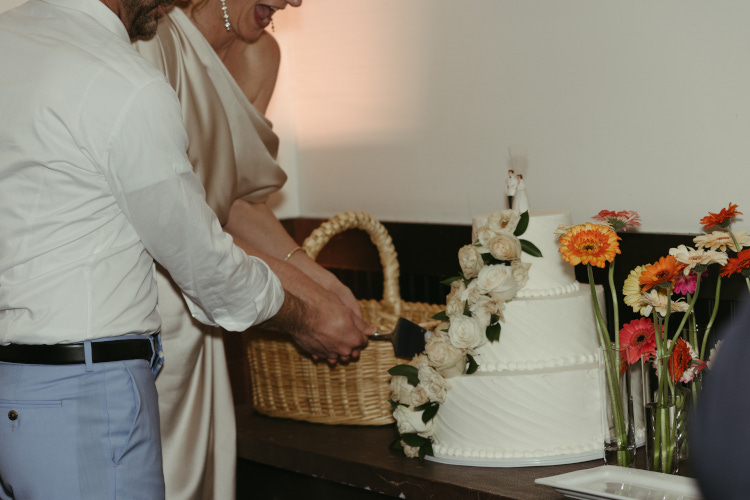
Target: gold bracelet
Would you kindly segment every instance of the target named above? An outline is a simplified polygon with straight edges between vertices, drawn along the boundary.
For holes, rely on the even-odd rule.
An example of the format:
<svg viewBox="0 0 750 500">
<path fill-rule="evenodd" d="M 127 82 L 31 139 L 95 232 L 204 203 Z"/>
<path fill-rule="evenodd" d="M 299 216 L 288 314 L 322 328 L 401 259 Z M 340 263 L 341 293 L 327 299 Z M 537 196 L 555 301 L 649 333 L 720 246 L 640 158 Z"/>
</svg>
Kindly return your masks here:
<svg viewBox="0 0 750 500">
<path fill-rule="evenodd" d="M 285 262 L 288 262 L 293 255 L 298 251 L 304 249 L 300 246 L 298 246 L 292 250 L 288 253 L 284 259 Z"/>
</svg>

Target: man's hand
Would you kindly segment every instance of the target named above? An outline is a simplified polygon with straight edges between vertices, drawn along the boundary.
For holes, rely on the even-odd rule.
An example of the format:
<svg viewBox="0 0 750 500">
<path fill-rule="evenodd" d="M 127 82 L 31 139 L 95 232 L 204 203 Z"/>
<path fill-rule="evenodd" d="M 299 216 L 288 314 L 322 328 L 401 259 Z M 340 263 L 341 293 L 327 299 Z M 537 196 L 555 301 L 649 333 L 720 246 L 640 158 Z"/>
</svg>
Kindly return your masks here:
<svg viewBox="0 0 750 500">
<path fill-rule="evenodd" d="M 365 322 L 332 294 L 324 290 L 316 299 L 305 301 L 285 290 L 285 301 L 277 315 L 262 324 L 265 328 L 290 333 L 298 345 L 315 359 L 326 359 L 329 363 L 334 364 L 339 361 L 344 362 L 358 358 L 360 350 L 367 345 L 369 335 L 375 333 L 375 328 Z"/>
</svg>

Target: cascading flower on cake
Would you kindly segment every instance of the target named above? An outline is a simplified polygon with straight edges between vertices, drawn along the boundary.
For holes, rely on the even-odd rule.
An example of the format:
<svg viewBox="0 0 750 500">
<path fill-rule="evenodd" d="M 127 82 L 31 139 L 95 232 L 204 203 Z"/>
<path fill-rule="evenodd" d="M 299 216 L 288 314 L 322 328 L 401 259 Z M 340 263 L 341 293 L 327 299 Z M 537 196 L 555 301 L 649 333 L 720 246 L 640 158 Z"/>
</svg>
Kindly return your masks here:
<svg viewBox="0 0 750 500">
<path fill-rule="evenodd" d="M 407 456 L 423 459 L 425 455 L 432 455 L 431 437 L 434 431 L 433 420 L 450 387 L 449 379 L 458 375 L 474 373 L 479 368 L 474 356 L 477 349 L 489 341 L 497 341 L 500 336 L 505 306 L 527 282 L 530 264 L 521 261 L 521 252 L 540 257 L 542 253 L 530 242 L 519 238 L 525 231 L 529 222 L 529 214 L 511 210 L 495 211 L 476 232 L 477 242 L 460 248 L 458 255 L 461 272 L 458 276 L 445 281 L 452 289 L 446 299 L 446 310 L 433 318 L 442 321 L 435 329 L 434 336 L 427 339 L 424 353 L 415 356 L 409 364 L 398 365 L 388 370 L 391 375 L 391 404 L 399 436 L 390 447 L 403 450 Z"/>
</svg>

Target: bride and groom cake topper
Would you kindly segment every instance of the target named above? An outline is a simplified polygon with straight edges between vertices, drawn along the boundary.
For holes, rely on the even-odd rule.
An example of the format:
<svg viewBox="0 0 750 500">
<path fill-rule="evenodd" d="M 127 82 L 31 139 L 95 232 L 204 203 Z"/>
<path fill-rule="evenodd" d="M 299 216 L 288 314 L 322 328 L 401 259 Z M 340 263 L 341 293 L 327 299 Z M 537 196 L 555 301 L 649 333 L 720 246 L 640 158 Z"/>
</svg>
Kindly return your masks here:
<svg viewBox="0 0 750 500">
<path fill-rule="evenodd" d="M 506 192 L 508 200 L 508 208 L 518 211 L 522 213 L 529 210 L 529 205 L 525 182 L 521 170 L 525 170 L 528 164 L 528 161 L 525 149 L 521 146 L 511 146 L 508 148 L 510 159 L 509 163 L 511 168 L 508 171 L 508 176 L 506 180 Z"/>
</svg>

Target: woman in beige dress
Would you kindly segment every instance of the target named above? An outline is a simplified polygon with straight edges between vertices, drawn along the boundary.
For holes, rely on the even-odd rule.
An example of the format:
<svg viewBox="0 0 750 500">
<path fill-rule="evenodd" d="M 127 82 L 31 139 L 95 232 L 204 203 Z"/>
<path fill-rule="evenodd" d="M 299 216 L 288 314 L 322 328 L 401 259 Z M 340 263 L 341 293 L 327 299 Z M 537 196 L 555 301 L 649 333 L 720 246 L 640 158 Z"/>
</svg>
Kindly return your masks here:
<svg viewBox="0 0 750 500">
<path fill-rule="evenodd" d="M 264 114 L 273 92 L 280 59 L 278 44 L 265 30 L 276 10 L 300 5 L 302 0 L 201 0 L 176 5 L 161 21 L 156 38 L 136 43 L 136 48 L 162 71 L 178 93 L 190 142 L 188 155 L 205 188 L 207 200 L 225 229 L 246 252 L 263 258 L 280 278 L 285 289 L 316 307 L 319 314 L 319 331 L 311 333 L 310 342 L 331 342 L 332 336 L 345 343 L 355 359 L 363 336 L 375 331 L 362 321 L 358 304 L 350 291 L 328 272 L 302 253 L 266 204 L 267 196 L 281 187 L 287 178 L 275 161 L 278 140 Z M 221 331 L 197 324 L 190 315 L 176 287 L 164 273 L 158 277 L 165 364 L 157 379 L 167 500 L 206 499 L 235 500 L 236 436 L 233 406 Z M 328 362 L 345 361 L 350 357 L 343 355 Z"/>
</svg>

